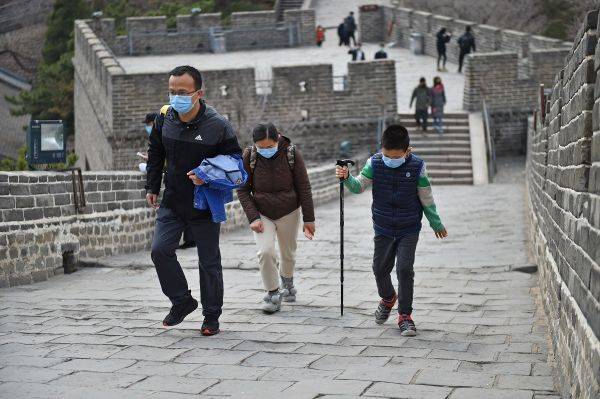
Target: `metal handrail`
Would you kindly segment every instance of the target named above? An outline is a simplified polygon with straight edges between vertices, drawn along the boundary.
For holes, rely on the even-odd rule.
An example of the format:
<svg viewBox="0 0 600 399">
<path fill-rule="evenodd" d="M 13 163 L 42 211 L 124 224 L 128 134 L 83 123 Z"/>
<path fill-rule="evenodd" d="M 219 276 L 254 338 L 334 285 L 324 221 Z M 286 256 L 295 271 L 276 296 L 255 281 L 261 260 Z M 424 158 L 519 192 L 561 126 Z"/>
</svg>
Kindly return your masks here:
<svg viewBox="0 0 600 399">
<path fill-rule="evenodd" d="M 493 134 L 491 130 L 491 126 L 489 118 L 489 113 L 485 99 L 482 99 L 482 116 L 484 127 L 486 143 L 486 152 L 488 164 L 488 174 L 489 182 L 493 184 L 493 179 L 497 171 L 496 155 L 495 151 Z"/>
</svg>

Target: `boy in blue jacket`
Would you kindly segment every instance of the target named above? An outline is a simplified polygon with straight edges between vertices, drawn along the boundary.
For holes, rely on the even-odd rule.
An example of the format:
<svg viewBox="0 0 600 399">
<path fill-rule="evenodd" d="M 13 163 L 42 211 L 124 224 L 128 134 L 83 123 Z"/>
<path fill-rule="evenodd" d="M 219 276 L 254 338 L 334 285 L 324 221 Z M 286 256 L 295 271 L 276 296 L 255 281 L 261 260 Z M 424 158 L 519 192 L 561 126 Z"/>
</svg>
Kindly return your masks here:
<svg viewBox="0 0 600 399">
<path fill-rule="evenodd" d="M 372 185 L 372 215 L 375 234 L 374 241 L 375 247 L 373 261 L 373 267 L 379 295 L 381 299 L 375 314 L 375 322 L 380 325 L 386 322 L 397 300 L 399 314 L 398 325 L 403 336 L 414 336 L 417 332 L 412 316 L 412 310 L 414 283 L 414 259 L 423 215 L 424 213 L 437 238 L 444 238 L 448 235 L 437 212 L 425 166 L 425 162 L 409 150 L 409 136 L 406 128 L 400 125 L 391 125 L 383 132 L 381 152 L 374 155 L 367 161 L 358 178 L 350 175 L 347 167 L 336 167 L 336 176 L 344 181 L 345 187 L 355 194 L 364 192 L 367 187 Z M 397 294 L 394 288 L 390 275 L 394 265 L 396 260 L 396 269 L 399 286 Z"/>
</svg>

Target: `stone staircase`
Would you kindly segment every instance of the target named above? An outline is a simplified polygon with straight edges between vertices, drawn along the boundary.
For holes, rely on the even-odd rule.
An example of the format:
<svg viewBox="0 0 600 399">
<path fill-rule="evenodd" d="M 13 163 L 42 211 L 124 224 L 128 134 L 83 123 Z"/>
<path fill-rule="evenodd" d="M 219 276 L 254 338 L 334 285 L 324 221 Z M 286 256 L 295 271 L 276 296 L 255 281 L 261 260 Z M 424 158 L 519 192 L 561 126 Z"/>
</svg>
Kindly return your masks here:
<svg viewBox="0 0 600 399">
<path fill-rule="evenodd" d="M 303 4 L 303 0 L 278 0 L 278 1 L 275 7 L 277 13 L 277 17 L 280 22 L 283 18 L 283 15 L 285 10 L 294 9 L 299 9 L 301 8 Z"/>
<path fill-rule="evenodd" d="M 431 118 L 428 119 L 428 131 L 425 135 L 416 125 L 413 114 L 399 114 L 400 121 L 409 131 L 411 144 L 414 153 L 426 161 L 428 174 L 433 184 L 473 184 L 473 177 L 471 161 L 471 151 L 469 131 L 469 121 L 467 113 L 447 113 L 444 118 L 444 131 L 443 135 L 438 135 L 431 125 Z"/>
</svg>

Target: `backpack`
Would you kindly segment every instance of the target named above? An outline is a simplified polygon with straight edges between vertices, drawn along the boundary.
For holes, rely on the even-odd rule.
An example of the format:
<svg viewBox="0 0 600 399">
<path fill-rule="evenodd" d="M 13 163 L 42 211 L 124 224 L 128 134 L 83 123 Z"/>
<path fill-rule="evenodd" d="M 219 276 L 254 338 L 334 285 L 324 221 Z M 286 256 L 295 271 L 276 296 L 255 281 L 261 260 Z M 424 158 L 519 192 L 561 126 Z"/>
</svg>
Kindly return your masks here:
<svg viewBox="0 0 600 399">
<path fill-rule="evenodd" d="M 250 152 L 250 157 L 249 161 L 250 167 L 250 173 L 252 174 L 256 164 L 257 160 L 257 154 L 258 154 L 256 146 L 252 145 L 245 148 Z M 288 163 L 290 170 L 294 171 L 295 161 L 295 145 L 289 145 L 286 152 Z"/>
</svg>

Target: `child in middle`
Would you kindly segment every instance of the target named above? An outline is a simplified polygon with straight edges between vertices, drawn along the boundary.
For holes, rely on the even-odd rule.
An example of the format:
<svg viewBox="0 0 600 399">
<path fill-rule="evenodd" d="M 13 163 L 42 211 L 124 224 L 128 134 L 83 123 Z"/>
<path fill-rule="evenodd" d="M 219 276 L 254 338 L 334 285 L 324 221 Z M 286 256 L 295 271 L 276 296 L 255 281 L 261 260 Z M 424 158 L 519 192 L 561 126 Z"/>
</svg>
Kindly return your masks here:
<svg viewBox="0 0 600 399">
<path fill-rule="evenodd" d="M 386 322 L 397 300 L 399 316 L 398 325 L 403 336 L 415 336 L 417 331 L 411 315 L 412 311 L 414 283 L 414 264 L 415 252 L 421 228 L 421 220 L 424 212 L 437 238 L 447 237 L 447 232 L 441 221 L 436 209 L 424 161 L 412 153 L 409 144 L 409 134 L 402 125 L 389 125 L 382 135 L 382 150 L 368 160 L 358 178 L 350 175 L 347 167 L 336 167 L 336 175 L 353 194 L 363 193 L 368 186 L 373 186 L 372 218 L 375 232 L 373 266 L 378 292 L 381 299 L 375 314 L 375 322 L 380 325 Z M 394 288 L 391 278 L 395 260 L 398 282 L 398 294 Z"/>
</svg>

